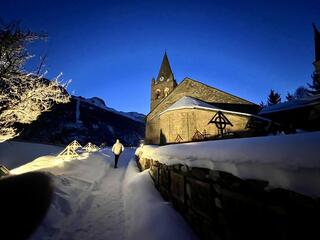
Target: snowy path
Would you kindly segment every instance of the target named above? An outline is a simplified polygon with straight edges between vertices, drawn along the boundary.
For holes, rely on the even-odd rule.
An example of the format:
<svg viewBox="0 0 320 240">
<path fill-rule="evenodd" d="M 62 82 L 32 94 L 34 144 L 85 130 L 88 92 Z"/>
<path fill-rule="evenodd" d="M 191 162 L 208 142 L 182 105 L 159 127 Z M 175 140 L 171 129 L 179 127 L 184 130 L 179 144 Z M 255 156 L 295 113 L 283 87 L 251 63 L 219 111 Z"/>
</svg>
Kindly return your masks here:
<svg viewBox="0 0 320 240">
<path fill-rule="evenodd" d="M 124 177 L 129 161 L 134 157 L 134 149 L 127 148 L 120 157 L 117 170 L 113 168 L 113 155 L 109 148 L 98 153 L 88 154 L 83 154 L 82 159 L 68 162 L 62 167 L 57 167 L 46 169 L 52 176 L 55 187 L 54 199 L 44 223 L 40 227 L 31 239 L 58 239 L 62 240 L 66 239 L 70 240 L 85 239 L 125 239 L 125 224 L 122 191 Z M 22 173 L 26 165 L 14 171 Z"/>
<path fill-rule="evenodd" d="M 153 240 L 188 239 L 197 239 L 193 232 L 180 215 L 173 209 L 169 203 L 164 201 L 154 187 L 148 171 L 139 172 L 133 159 L 135 149 L 126 148 L 120 157 L 117 170 L 113 168 L 114 156 L 109 148 L 95 153 L 84 153 L 77 159 L 70 161 L 65 161 L 55 156 L 43 156 L 27 164 L 13 170 L 13 174 L 20 174 L 25 172 L 37 170 L 46 171 L 52 177 L 54 185 L 54 197 L 45 219 L 30 239 L 35 240 L 100 240 L 105 239 L 120 240 L 124 239 L 128 240 L 143 239 Z"/>
<path fill-rule="evenodd" d="M 97 239 L 95 240 L 104 239 L 108 236 L 108 239 L 124 239 L 125 228 L 124 226 L 125 222 L 123 210 L 122 187 L 125 172 L 128 162 L 133 156 L 133 151 L 126 151 L 120 158 L 119 167 L 105 172 L 105 174 L 101 180 L 100 184 L 96 185 L 88 195 L 84 205 L 79 209 L 78 213 L 73 215 L 71 224 L 65 232 L 60 233 L 60 238 L 63 239 Z"/>
</svg>

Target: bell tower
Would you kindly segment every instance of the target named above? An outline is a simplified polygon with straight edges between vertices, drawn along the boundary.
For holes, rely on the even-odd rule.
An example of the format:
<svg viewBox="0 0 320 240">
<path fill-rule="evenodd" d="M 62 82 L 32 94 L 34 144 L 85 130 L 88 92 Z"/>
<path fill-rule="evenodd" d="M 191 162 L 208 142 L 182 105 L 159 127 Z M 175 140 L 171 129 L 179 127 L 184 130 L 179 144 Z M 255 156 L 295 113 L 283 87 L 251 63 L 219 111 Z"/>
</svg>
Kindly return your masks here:
<svg viewBox="0 0 320 240">
<path fill-rule="evenodd" d="M 177 84 L 174 78 L 173 73 L 170 66 L 168 58 L 167 53 L 165 52 L 159 72 L 157 79 L 152 78 L 151 87 L 151 104 L 150 111 L 151 111 L 165 98 L 166 98 L 177 85 Z"/>
<path fill-rule="evenodd" d="M 320 85 L 320 33 L 318 29 L 317 28 L 313 22 L 314 35 L 315 47 L 315 61 L 313 62 L 314 68 L 315 66 L 314 77 L 318 82 Z"/>
</svg>

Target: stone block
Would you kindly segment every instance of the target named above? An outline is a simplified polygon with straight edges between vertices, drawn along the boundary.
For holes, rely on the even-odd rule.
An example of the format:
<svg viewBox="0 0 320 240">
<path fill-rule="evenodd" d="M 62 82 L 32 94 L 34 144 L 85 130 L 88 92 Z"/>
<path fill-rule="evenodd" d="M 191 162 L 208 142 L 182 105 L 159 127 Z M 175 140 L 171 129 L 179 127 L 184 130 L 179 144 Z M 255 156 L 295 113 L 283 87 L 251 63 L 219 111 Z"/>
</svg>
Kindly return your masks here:
<svg viewBox="0 0 320 240">
<path fill-rule="evenodd" d="M 201 168 L 193 168 L 189 171 L 189 175 L 200 180 L 208 181 L 209 179 L 210 174 L 210 170 L 209 169 Z"/>
<path fill-rule="evenodd" d="M 187 177 L 187 182 L 188 182 L 187 186 L 189 186 L 188 190 L 190 195 L 190 200 L 191 208 L 200 215 L 209 219 L 211 218 L 211 214 L 214 206 L 213 205 L 213 200 L 211 194 L 211 188 L 210 184 L 202 181 Z"/>
<path fill-rule="evenodd" d="M 168 192 L 170 188 L 170 173 L 168 169 L 169 168 L 164 165 L 161 165 L 160 169 L 159 167 L 159 185 L 163 188 L 165 188 Z"/>
<path fill-rule="evenodd" d="M 159 170 L 158 166 L 154 165 L 151 165 L 150 170 L 150 174 L 155 183 L 156 186 L 158 186 L 159 182 Z"/>
<path fill-rule="evenodd" d="M 182 203 L 185 203 L 185 179 L 184 175 L 171 171 L 170 176 L 171 174 L 171 181 L 170 192 L 172 196 L 173 197 L 178 201 Z"/>
</svg>

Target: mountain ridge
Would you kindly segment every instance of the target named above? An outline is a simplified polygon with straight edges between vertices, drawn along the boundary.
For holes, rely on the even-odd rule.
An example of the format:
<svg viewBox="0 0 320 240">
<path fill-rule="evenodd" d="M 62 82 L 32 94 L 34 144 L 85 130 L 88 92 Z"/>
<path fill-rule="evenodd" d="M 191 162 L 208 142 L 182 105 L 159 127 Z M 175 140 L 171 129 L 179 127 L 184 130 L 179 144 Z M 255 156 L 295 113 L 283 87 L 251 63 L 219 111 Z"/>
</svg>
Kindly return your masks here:
<svg viewBox="0 0 320 240">
<path fill-rule="evenodd" d="M 17 139 L 42 143 L 59 144 L 67 144 L 76 138 L 81 144 L 85 144 L 89 141 L 97 145 L 112 145 L 117 138 L 126 145 L 133 146 L 137 146 L 144 137 L 145 126 L 144 119 L 144 115 L 139 113 L 133 112 L 126 113 L 107 107 L 102 99 L 95 97 L 87 99 L 80 96 L 71 96 L 70 102 L 66 104 L 57 104 L 53 106 L 51 111 L 43 113 L 37 120 L 29 125 L 18 125 L 17 128 L 22 130 Z"/>
</svg>

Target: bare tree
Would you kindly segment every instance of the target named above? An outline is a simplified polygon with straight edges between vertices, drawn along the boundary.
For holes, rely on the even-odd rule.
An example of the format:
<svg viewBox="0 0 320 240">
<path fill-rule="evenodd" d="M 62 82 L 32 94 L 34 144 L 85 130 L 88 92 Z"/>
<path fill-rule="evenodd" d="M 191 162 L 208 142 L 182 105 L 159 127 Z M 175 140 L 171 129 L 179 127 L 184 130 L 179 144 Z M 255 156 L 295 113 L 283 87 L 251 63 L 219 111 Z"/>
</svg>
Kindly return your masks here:
<svg viewBox="0 0 320 240">
<path fill-rule="evenodd" d="M 23 30 L 19 27 L 19 21 L 14 23 L 6 24 L 1 23 L 0 30 L 0 142 L 6 141 L 20 134 L 15 126 L 16 123 L 29 124 L 37 119 L 42 113 L 50 110 L 54 103 L 66 103 L 70 101 L 67 91 L 65 90 L 66 84 L 62 84 L 59 80 L 60 75 L 52 80 L 45 79 L 43 75 L 39 75 L 35 73 L 25 71 L 23 68 L 25 64 L 32 56 L 27 50 L 27 44 L 45 38 L 46 36 Z"/>
</svg>

